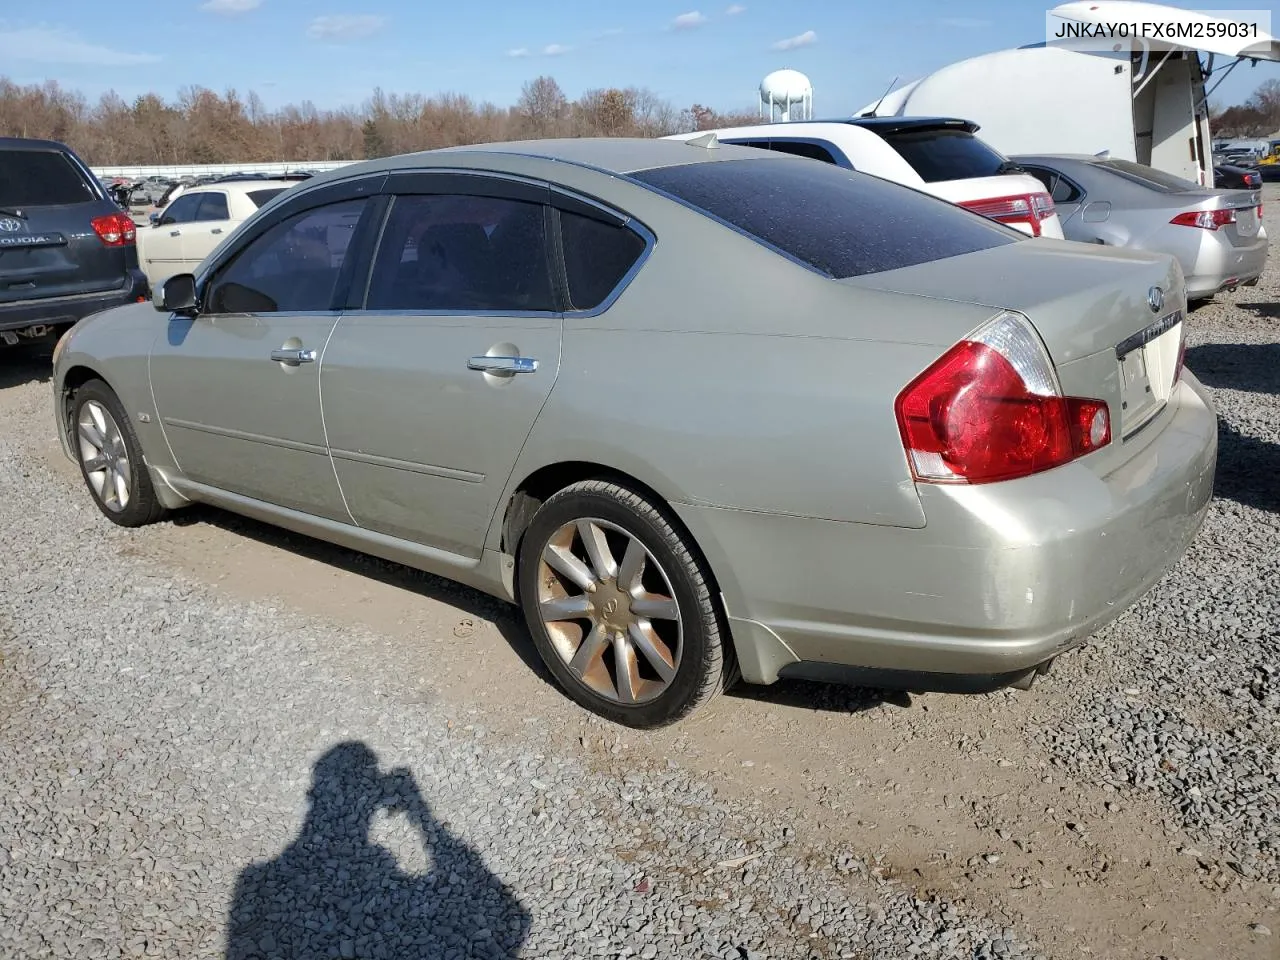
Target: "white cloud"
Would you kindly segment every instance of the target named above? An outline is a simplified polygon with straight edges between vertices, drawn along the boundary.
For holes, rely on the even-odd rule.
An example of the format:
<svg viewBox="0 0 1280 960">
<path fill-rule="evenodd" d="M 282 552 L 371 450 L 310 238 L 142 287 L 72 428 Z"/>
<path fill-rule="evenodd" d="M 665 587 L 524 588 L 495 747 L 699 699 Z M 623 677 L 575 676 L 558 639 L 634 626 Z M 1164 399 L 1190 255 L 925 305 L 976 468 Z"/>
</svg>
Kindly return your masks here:
<svg viewBox="0 0 1280 960">
<path fill-rule="evenodd" d="M 530 56 L 530 51 L 525 47 L 508 50 L 506 56 L 513 58 L 522 58 Z"/>
<path fill-rule="evenodd" d="M 316 17 L 312 20 L 306 31 L 307 36 L 314 40 L 333 40 L 338 41 L 360 39 L 373 35 L 385 26 L 387 17 L 378 15 L 328 15 Z"/>
<path fill-rule="evenodd" d="M 545 46 L 542 50 L 543 56 L 558 56 L 570 52 L 571 47 L 559 44 L 552 44 Z"/>
<path fill-rule="evenodd" d="M 745 6 L 735 3 L 728 7 L 725 12 L 727 16 L 735 16 L 743 13 L 747 10 Z"/>
<path fill-rule="evenodd" d="M 810 30 L 796 36 L 784 39 L 773 44 L 772 47 L 774 50 L 787 51 L 811 45 L 817 41 L 817 35 L 815 31 Z"/>
<path fill-rule="evenodd" d="M 217 14 L 232 15 L 249 12 L 261 6 L 263 0 L 206 0 L 199 8 L 204 11 Z"/>
<path fill-rule="evenodd" d="M 0 63 L 19 61 L 52 64 L 72 64 L 102 66 L 132 66 L 158 62 L 163 58 L 156 54 L 116 50 L 107 46 L 83 40 L 75 33 L 62 28 L 41 26 L 28 28 L 8 29 L 0 26 Z"/>
<path fill-rule="evenodd" d="M 671 24 L 672 28 L 677 30 L 690 29 L 698 27 L 708 22 L 708 17 L 698 11 L 691 11 L 675 17 Z"/>
</svg>

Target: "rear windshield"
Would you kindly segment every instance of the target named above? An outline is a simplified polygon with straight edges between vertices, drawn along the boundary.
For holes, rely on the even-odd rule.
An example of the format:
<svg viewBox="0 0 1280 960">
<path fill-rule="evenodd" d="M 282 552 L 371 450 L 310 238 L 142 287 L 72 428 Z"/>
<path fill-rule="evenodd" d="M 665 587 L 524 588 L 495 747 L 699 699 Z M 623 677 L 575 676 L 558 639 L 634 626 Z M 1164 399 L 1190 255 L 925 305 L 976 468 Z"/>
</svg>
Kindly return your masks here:
<svg viewBox="0 0 1280 960">
<path fill-rule="evenodd" d="M 0 208 L 70 204 L 88 202 L 98 198 L 84 176 L 63 152 L 51 150 L 0 150 Z"/>
<path fill-rule="evenodd" d="M 261 207 L 270 200 L 282 192 L 285 188 L 275 188 L 247 192 L 247 196 L 254 203 L 255 207 Z"/>
<path fill-rule="evenodd" d="M 1021 239 L 1024 235 L 934 197 L 891 182 L 827 164 L 780 157 L 686 164 L 633 173 L 634 178 L 720 219 L 791 258 L 837 279 L 892 270 L 990 248 Z"/>
<path fill-rule="evenodd" d="M 1006 158 L 970 133 L 959 129 L 922 129 L 882 135 L 926 183 L 1001 175 L 1006 170 Z"/>
<path fill-rule="evenodd" d="M 1198 191 L 1203 189 L 1196 183 L 1151 167 L 1120 159 L 1112 158 L 1095 162 L 1099 166 L 1155 190 L 1166 193 L 1180 193 L 1188 191 Z"/>
</svg>

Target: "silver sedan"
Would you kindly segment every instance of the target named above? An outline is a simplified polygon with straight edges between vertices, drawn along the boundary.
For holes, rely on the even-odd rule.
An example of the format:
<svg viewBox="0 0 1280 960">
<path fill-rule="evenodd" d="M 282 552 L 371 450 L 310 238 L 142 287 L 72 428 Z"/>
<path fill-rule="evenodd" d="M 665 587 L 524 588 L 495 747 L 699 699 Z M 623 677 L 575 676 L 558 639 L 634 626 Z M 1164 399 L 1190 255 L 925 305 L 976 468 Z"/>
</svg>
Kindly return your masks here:
<svg viewBox="0 0 1280 960">
<path fill-rule="evenodd" d="M 1188 299 L 1205 299 L 1220 291 L 1257 283 L 1267 259 L 1269 243 L 1262 221 L 1261 191 L 1203 187 L 1171 174 L 1125 160 L 1081 155 L 1027 155 L 1010 158 L 1043 181 L 1055 200 L 1067 239 L 1171 254 L 1178 259 L 1186 279 Z"/>
<path fill-rule="evenodd" d="M 1201 524 L 1213 486 L 1218 428 L 1206 392 L 1182 365 L 1185 289 L 1178 262 L 1167 256 L 1035 239 L 918 191 L 799 157 L 703 142 L 580 139 L 455 148 L 352 165 L 281 194 L 239 227 L 195 274 L 170 277 L 152 304 L 101 313 L 77 325 L 57 346 L 53 383 L 57 429 L 100 511 L 114 523 L 137 527 L 194 502 L 207 503 L 450 578 L 518 604 L 547 667 L 576 701 L 620 723 L 651 727 L 683 717 L 739 678 L 764 685 L 788 676 L 957 692 L 1021 685 L 1134 602 L 1180 555 Z"/>
</svg>

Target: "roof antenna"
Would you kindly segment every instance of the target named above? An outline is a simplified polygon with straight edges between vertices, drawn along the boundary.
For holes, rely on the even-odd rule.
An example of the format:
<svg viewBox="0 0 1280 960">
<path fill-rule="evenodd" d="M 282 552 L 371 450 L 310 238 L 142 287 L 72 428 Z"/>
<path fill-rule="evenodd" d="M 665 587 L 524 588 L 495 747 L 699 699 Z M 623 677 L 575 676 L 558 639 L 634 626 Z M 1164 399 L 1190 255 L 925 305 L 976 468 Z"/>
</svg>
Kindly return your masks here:
<svg viewBox="0 0 1280 960">
<path fill-rule="evenodd" d="M 720 147 L 717 135 L 712 131 L 705 134 L 686 140 L 686 144 L 709 149 L 716 149 Z"/>
<path fill-rule="evenodd" d="M 1110 159 L 1110 149 L 1105 149 L 1095 153 L 1094 157 L 1098 159 L 1105 160 Z"/>
<path fill-rule="evenodd" d="M 895 76 L 888 87 L 869 112 L 859 115 L 863 117 L 875 117 L 880 106 L 883 100 L 896 85 L 898 81 L 899 77 Z"/>
</svg>

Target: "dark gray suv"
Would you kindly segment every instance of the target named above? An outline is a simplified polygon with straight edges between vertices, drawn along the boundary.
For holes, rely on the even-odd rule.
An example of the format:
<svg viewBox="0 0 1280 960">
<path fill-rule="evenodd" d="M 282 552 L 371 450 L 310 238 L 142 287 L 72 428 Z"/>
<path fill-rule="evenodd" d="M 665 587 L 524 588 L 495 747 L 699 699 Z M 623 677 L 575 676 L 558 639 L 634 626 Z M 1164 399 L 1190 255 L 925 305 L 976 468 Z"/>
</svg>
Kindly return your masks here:
<svg viewBox="0 0 1280 960">
<path fill-rule="evenodd" d="M 0 137 L 0 346 L 53 337 L 83 317 L 114 306 L 149 299 L 150 290 L 144 273 L 139 268 L 133 219 L 110 198 L 82 160 L 68 146 L 54 141 Z"/>
</svg>

